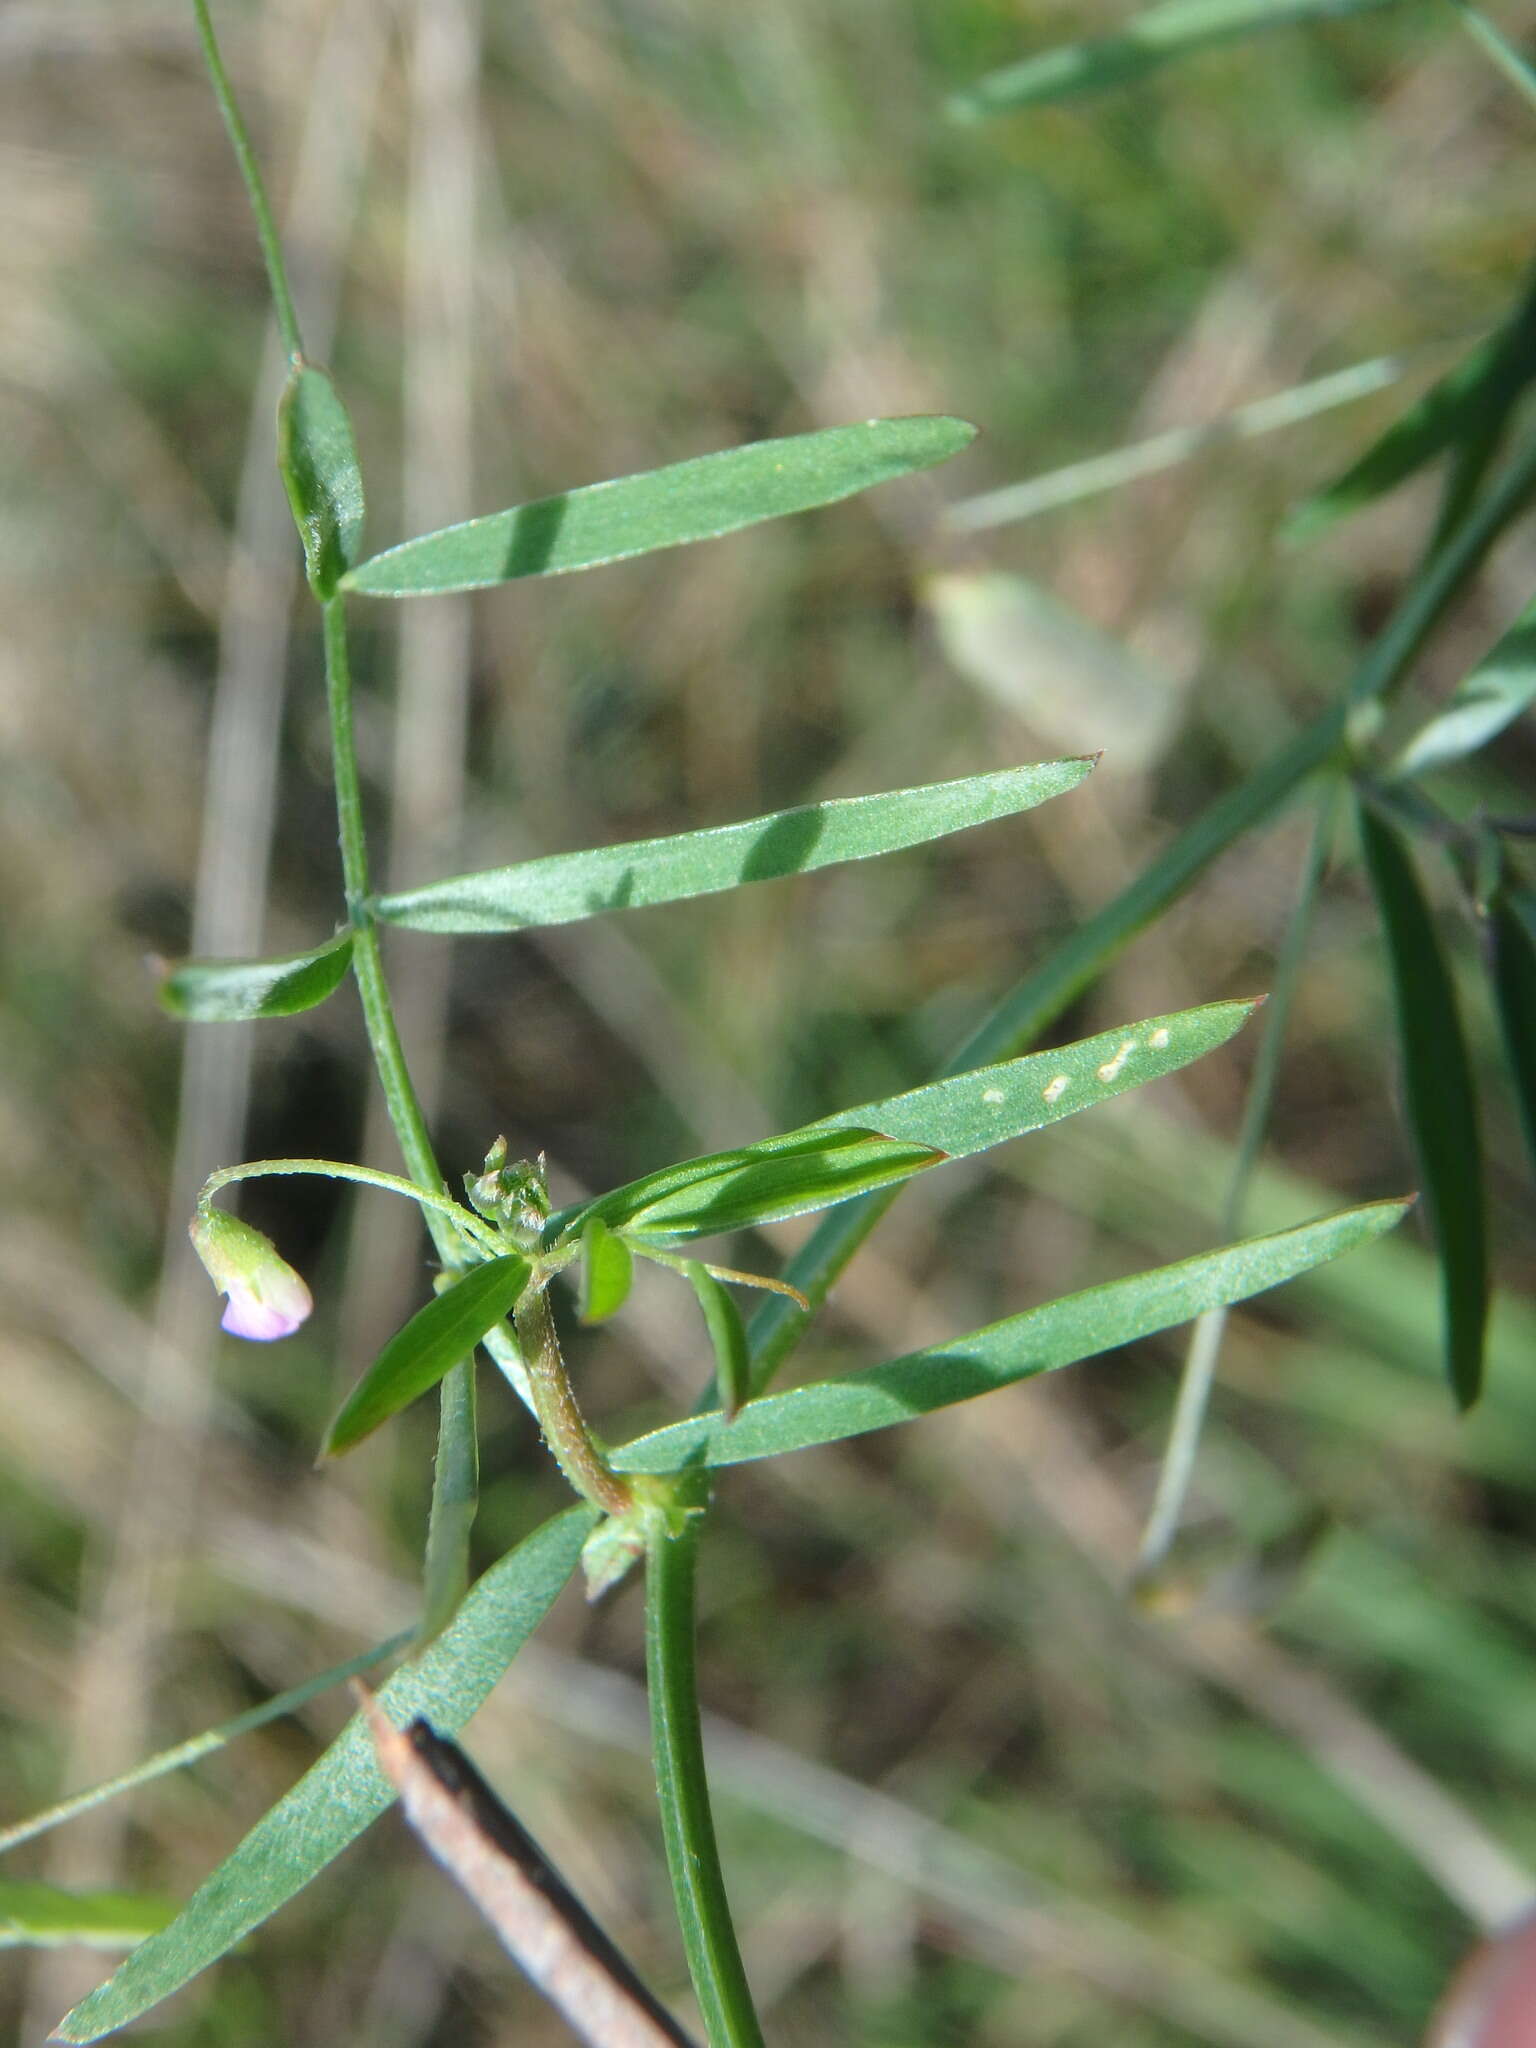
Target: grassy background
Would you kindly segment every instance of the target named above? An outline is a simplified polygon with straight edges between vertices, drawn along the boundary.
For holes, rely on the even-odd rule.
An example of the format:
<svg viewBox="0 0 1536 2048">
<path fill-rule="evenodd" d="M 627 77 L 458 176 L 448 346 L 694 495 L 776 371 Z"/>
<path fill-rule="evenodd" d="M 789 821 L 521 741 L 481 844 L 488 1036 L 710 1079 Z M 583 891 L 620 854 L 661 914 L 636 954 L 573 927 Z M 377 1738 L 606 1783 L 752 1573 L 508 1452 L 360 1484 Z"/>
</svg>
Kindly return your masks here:
<svg viewBox="0 0 1536 2048">
<path fill-rule="evenodd" d="M 374 540 L 750 438 L 884 413 L 953 410 L 983 426 L 977 448 L 934 477 L 727 542 L 475 601 L 359 610 L 360 739 L 380 834 L 393 810 L 398 880 L 1102 745 L 1092 782 L 1038 815 L 887 862 L 525 940 L 397 939 L 393 961 L 449 1171 L 473 1165 L 501 1129 L 570 1192 L 917 1081 L 1023 971 L 1334 692 L 1412 563 L 1433 499 L 1413 488 L 1305 552 L 1279 543 L 1280 518 L 1510 297 L 1530 239 L 1529 112 L 1440 8 L 1414 4 L 1201 57 L 1133 90 L 966 130 L 945 122 L 943 96 L 990 66 L 1084 29 L 1088 9 L 982 0 L 766 0 L 749 12 L 696 0 L 423 0 L 274 0 L 225 10 L 228 57 L 292 227 L 301 315 L 357 415 Z M 1517 1890 L 1534 1855 L 1531 1198 L 1480 986 L 1468 972 L 1468 1025 L 1484 1069 L 1503 1299 L 1486 1404 L 1459 1425 L 1435 1367 L 1433 1273 L 1416 1227 L 1234 1320 L 1185 1545 L 1154 1612 L 1124 1592 L 1172 1404 L 1176 1336 L 896 1435 L 728 1476 L 707 1569 L 702 1674 L 724 1737 L 719 1795 L 729 1866 L 771 2038 L 787 2044 L 1332 2044 L 1413 2040 L 1470 1930 L 1465 1903 Z M 374 1199 L 261 1183 L 246 1207 L 312 1278 L 320 1309 L 303 1336 L 272 1350 L 228 1344 L 178 1245 L 192 1186 L 224 1158 L 294 1151 L 394 1160 L 367 1114 L 361 1031 L 350 996 L 297 1021 L 186 1034 L 156 1013 L 145 954 L 304 946 L 331 930 L 339 897 L 316 650 L 269 457 L 262 280 L 244 205 L 180 4 L 15 6 L 0 25 L 0 532 L 0 1114 L 5 1817 L 19 1816 L 300 1679 L 410 1617 L 432 1431 L 426 1406 L 334 1472 L 310 1466 L 338 1392 L 424 1289 L 421 1244 Z M 1171 1082 L 913 1188 L 840 1289 L 802 1371 L 873 1359 L 1213 1240 L 1255 1036 Z M 554 2042 L 566 2037 L 391 1821 L 149 2030 L 166 2044 Z M 634 1595 L 592 1615 L 570 1598 L 473 1727 L 474 1753 L 663 1990 L 681 1986 L 645 1761 Z M 1253 1228 L 1409 1185 L 1379 947 L 1352 847 L 1341 841 L 1302 981 Z M 187 1892 L 340 1724 L 337 1697 L 10 1858 L 10 1874 Z M 1238 849 L 1063 1022 L 1063 1036 L 1268 984 L 1309 829 L 1299 812 Z M 943 505 L 1387 350 L 1427 351 L 1404 390 L 1019 526 L 959 539 Z M 691 1303 L 661 1281 L 575 1359 L 593 1414 L 616 1436 L 670 1413 L 704 1370 Z M 558 1504 L 561 1493 L 510 1396 L 486 1381 L 482 1563 Z M 1536 542 L 1507 545 L 1412 681 L 1420 707 L 1442 697 L 1530 594 Z M 37 2042 L 103 1960 L 66 1950 L 0 1964 L 5 2027 Z M 1451 786 L 1455 807 L 1521 804 L 1533 747 L 1518 729 Z M 1046 590 L 1069 622 L 975 615 L 999 571 Z"/>
</svg>

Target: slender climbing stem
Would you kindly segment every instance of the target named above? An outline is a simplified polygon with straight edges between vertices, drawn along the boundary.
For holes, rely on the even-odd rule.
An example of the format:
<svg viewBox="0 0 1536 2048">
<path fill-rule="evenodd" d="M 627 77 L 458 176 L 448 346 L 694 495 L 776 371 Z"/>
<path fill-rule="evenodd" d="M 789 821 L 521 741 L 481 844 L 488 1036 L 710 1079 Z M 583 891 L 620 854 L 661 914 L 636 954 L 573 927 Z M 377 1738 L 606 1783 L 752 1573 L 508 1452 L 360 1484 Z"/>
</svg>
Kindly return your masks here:
<svg viewBox="0 0 1536 2048">
<path fill-rule="evenodd" d="M 334 783 L 349 922 L 353 933 L 352 961 L 370 1045 L 392 1124 L 412 1180 L 436 1200 L 447 1195 L 397 1032 L 369 897 L 368 863 L 353 726 L 351 683 L 343 600 L 336 595 L 321 606 Z M 427 1542 L 424 1633 L 431 1635 L 444 1625 L 467 1583 L 469 1531 L 474 1512 L 478 1460 L 472 1363 L 455 1366 L 442 1382 L 439 1435 Z M 286 351 L 295 363 L 302 358 L 302 339 L 275 221 L 252 144 L 221 56 L 207 0 L 192 0 L 205 62 L 248 196 L 267 271 L 275 315 Z M 463 1245 L 456 1225 L 429 1205 L 423 1211 L 440 1259 L 450 1272 L 463 1266 Z"/>
<path fill-rule="evenodd" d="M 695 1674 L 695 1576 L 702 1510 L 689 1511 L 675 1528 L 664 1510 L 652 1515 L 646 1558 L 646 1651 L 655 1776 L 670 1875 L 689 1966 L 711 2048 L 763 2048 L 762 2037 L 735 1934 L 718 1853 L 705 1770 Z"/>
<path fill-rule="evenodd" d="M 326 673 L 339 834 L 348 913 L 354 936 L 352 963 L 360 994 L 370 1044 L 392 1124 L 411 1176 L 420 1186 L 442 1194 L 444 1185 L 397 1031 L 380 952 L 376 926 L 369 905 L 370 879 L 353 724 L 352 692 L 343 598 L 338 595 L 322 605 Z M 434 1228 L 439 1251 L 451 1263 L 455 1263 L 452 1245 Z"/>
<path fill-rule="evenodd" d="M 322 605 L 326 677 L 340 843 L 349 916 L 354 934 L 353 962 L 370 1041 L 391 1118 L 412 1178 L 423 1188 L 440 1195 L 444 1186 L 401 1048 L 386 985 L 374 922 L 368 907 L 369 875 L 352 717 L 352 697 L 343 601 L 338 595 Z M 248 196 L 265 263 L 277 322 L 290 357 L 302 356 L 302 340 L 276 226 L 259 166 L 219 48 L 207 0 L 193 0 L 193 9 L 207 69 Z M 430 1219 L 438 1249 L 453 1264 L 454 1243 L 438 1219 Z"/>
<path fill-rule="evenodd" d="M 225 69 L 206 0 L 192 0 L 205 63 L 248 196 L 269 279 L 274 311 L 285 349 L 292 360 L 302 357 L 302 341 L 277 230 L 258 163 L 229 78 Z"/>
<path fill-rule="evenodd" d="M 352 694 L 343 598 L 337 594 L 321 606 L 340 849 L 349 920 L 354 936 L 352 962 L 371 1048 L 390 1119 L 412 1180 L 440 1198 L 447 1194 L 397 1030 L 369 897 L 369 870 L 353 724 Z M 468 1358 L 445 1375 L 440 1388 L 439 1427 L 425 1557 L 423 1639 L 431 1638 L 446 1624 L 467 1586 L 470 1535 L 478 1489 L 478 1455 L 473 1362 Z M 464 1264 L 457 1231 L 429 1206 L 423 1212 L 444 1268 L 455 1270 Z"/>
</svg>

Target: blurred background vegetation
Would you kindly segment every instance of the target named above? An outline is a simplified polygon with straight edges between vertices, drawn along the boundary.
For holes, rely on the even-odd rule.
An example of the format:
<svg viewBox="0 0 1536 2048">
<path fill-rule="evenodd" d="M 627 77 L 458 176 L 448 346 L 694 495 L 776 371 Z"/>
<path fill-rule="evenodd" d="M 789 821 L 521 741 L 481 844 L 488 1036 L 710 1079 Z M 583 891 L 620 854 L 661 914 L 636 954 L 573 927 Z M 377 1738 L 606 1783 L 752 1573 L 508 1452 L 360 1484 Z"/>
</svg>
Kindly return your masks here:
<svg viewBox="0 0 1536 2048">
<path fill-rule="evenodd" d="M 751 438 L 880 414 L 952 410 L 983 427 L 976 448 L 935 476 L 725 542 L 476 600 L 358 609 L 361 742 L 383 866 L 395 881 L 1103 746 L 1100 771 L 1070 799 L 937 848 L 679 909 L 469 946 L 398 935 L 392 965 L 449 1170 L 475 1165 L 496 1133 L 550 1155 L 558 1196 L 920 1081 L 1023 972 L 1337 690 L 1421 548 L 1434 493 L 1414 484 L 1309 549 L 1281 544 L 1282 517 L 1508 306 L 1531 240 L 1531 112 L 1444 6 L 1407 4 L 1210 52 L 1114 94 L 962 127 L 943 101 L 988 68 L 1125 16 L 1050 0 L 521 0 L 265 0 L 219 9 L 228 58 L 287 218 L 301 315 L 358 419 L 374 541 Z M 1483 1077 L 1501 1292 L 1484 1404 L 1458 1422 L 1437 1363 L 1435 1272 L 1419 1225 L 1233 1318 L 1185 1536 L 1153 1604 L 1125 1590 L 1167 1436 L 1179 1335 L 892 1435 L 729 1474 L 707 1562 L 702 1657 L 729 1870 L 771 2039 L 785 2043 L 1316 2047 L 1413 2041 L 1475 1921 L 1518 1903 L 1536 1847 L 1536 1467 L 1530 1187 L 1468 924 L 1455 921 Z M 410 1620 L 424 1520 L 431 1403 L 333 1471 L 310 1466 L 336 1396 L 424 1289 L 415 1222 L 317 1183 L 259 1184 L 245 1209 L 311 1277 L 320 1311 L 283 1347 L 230 1344 L 181 1237 L 196 1183 L 227 1159 L 302 1151 L 391 1164 L 350 997 L 293 1021 L 185 1032 L 157 1012 L 146 955 L 294 950 L 328 933 L 340 903 L 318 661 L 270 452 L 275 360 L 255 239 L 180 0 L 12 2 L 0 18 L 0 578 L 0 1109 L 5 1820 L 233 1714 Z M 841 1286 L 798 1371 L 870 1361 L 1216 1239 L 1255 1033 L 1171 1081 L 913 1188 Z M 564 2033 L 391 1819 L 147 2030 L 167 2045 L 559 2043 Z M 682 1985 L 644 1751 L 637 1600 L 588 1613 L 571 1594 L 471 1728 L 474 1754 L 661 1990 Z M 1345 833 L 1305 960 L 1251 1229 L 1412 1185 L 1375 919 Z M 7 1874 L 185 1895 L 341 1724 L 339 1695 L 14 1853 Z M 1295 811 L 1237 848 L 1062 1021 L 1062 1037 L 1270 984 L 1310 830 Z M 1386 353 L 1404 374 L 1379 396 L 1024 521 L 966 534 L 957 502 Z M 574 1356 L 592 1414 L 615 1436 L 671 1413 L 705 1371 L 691 1304 L 664 1281 Z M 482 1564 L 558 1505 L 563 1490 L 506 1390 L 486 1379 Z M 1531 594 L 1536 537 L 1507 543 L 1411 680 L 1419 711 L 1444 697 Z M 5 2031 L 35 2043 L 108 1959 L 62 1948 L 0 1965 Z M 1536 751 L 1518 726 L 1461 774 L 1456 803 L 1522 807 Z"/>
</svg>

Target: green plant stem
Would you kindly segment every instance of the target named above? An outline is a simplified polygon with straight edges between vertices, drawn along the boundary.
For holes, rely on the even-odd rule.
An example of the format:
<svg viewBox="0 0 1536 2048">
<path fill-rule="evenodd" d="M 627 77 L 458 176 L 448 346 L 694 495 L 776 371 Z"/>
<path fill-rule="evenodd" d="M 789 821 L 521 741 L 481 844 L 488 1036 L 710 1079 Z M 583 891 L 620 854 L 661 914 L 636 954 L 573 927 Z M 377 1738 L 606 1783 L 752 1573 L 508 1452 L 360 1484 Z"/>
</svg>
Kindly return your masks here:
<svg viewBox="0 0 1536 2048">
<path fill-rule="evenodd" d="M 652 1515 L 646 1557 L 646 1649 L 654 1770 L 671 1881 L 693 1983 L 711 2048 L 764 2048 L 734 1929 L 714 1831 L 705 1769 L 695 1675 L 695 1576 L 702 1510 L 684 1514 L 675 1528 L 663 1511 Z"/>
<path fill-rule="evenodd" d="M 293 361 L 302 358 L 302 340 L 282 254 L 281 245 L 259 166 L 220 52 L 206 0 L 193 0 L 193 8 L 205 63 L 248 196 L 269 279 L 275 315 L 286 352 Z"/>
<path fill-rule="evenodd" d="M 636 1505 L 630 1484 L 612 1471 L 596 1445 L 575 1400 L 560 1348 L 546 1285 L 541 1281 L 528 1287 L 516 1306 L 514 1320 L 534 1408 L 547 1443 L 570 1484 L 586 1499 L 610 1515 L 625 1515 Z"/>
<path fill-rule="evenodd" d="M 426 1193 L 446 1198 L 446 1190 L 398 1035 L 370 900 L 370 879 L 355 740 L 344 599 L 337 594 L 321 606 L 339 838 L 348 915 L 354 938 L 352 962 L 370 1045 L 391 1122 L 411 1177 Z M 445 1375 L 440 1388 L 439 1428 L 426 1549 L 423 1639 L 431 1638 L 445 1625 L 468 1584 L 469 1539 L 478 1488 L 478 1457 L 473 1362 L 468 1358 Z M 463 1266 L 462 1250 L 455 1230 L 429 1206 L 423 1212 L 440 1259 L 449 1271 Z"/>
<path fill-rule="evenodd" d="M 1469 582 L 1496 541 L 1523 511 L 1536 485 L 1536 434 L 1522 443 L 1486 495 L 1469 510 L 1459 527 L 1424 560 L 1391 618 L 1358 666 L 1341 696 L 1247 779 L 1186 828 L 1139 877 L 1061 945 L 1040 970 L 1026 978 L 962 1045 L 945 1070 L 950 1074 L 1013 1056 L 1027 1049 L 1132 941 L 1171 905 L 1228 847 L 1265 820 L 1345 747 L 1351 713 L 1392 691 L 1415 660 L 1445 609 Z M 782 1276 L 817 1306 L 899 1192 L 896 1188 L 858 1197 L 829 1210 Z M 760 1391 L 797 1344 L 809 1317 L 777 1297 L 759 1307 L 749 1326 L 754 1392 Z"/>
<path fill-rule="evenodd" d="M 393 1128 L 412 1179 L 431 1197 L 444 1198 L 446 1191 L 398 1037 L 369 899 L 369 873 L 352 718 L 352 697 L 343 600 L 335 595 L 321 606 L 333 769 L 348 915 L 353 934 L 352 960 L 371 1048 Z M 468 1582 L 468 1542 L 477 1488 L 477 1445 L 472 1364 L 469 1360 L 453 1369 L 442 1381 L 439 1434 L 427 1543 L 425 1633 L 432 1634 L 444 1624 Z M 285 348 L 294 363 L 302 359 L 302 339 L 276 226 L 255 153 L 224 64 L 206 0 L 192 0 L 205 62 L 248 196 L 267 271 L 275 315 Z M 423 1210 L 439 1256 L 450 1271 L 464 1264 L 457 1229 L 430 1207 Z"/>
<path fill-rule="evenodd" d="M 433 1193 L 410 1180 L 378 1170 L 325 1159 L 296 1157 L 255 1161 L 217 1170 L 207 1178 L 198 1196 L 200 1207 L 224 1187 L 253 1178 L 288 1175 L 313 1175 L 375 1187 L 405 1196 L 426 1212 L 444 1216 L 489 1251 L 501 1252 L 506 1246 L 482 1220 L 449 1197 Z"/>
<path fill-rule="evenodd" d="M 1244 1111 L 1234 1167 L 1218 1225 L 1219 1235 L 1228 1239 L 1240 1233 L 1250 1185 L 1262 1148 L 1274 1097 L 1283 1042 L 1311 928 L 1313 912 L 1332 841 L 1338 785 L 1330 785 L 1322 797 L 1293 912 L 1278 959 Z M 1228 1311 L 1224 1307 L 1203 1313 L 1193 1326 L 1185 1357 L 1168 1444 L 1133 1574 L 1139 1581 L 1153 1575 L 1165 1561 L 1181 1521 L 1220 1357 Z"/>
<path fill-rule="evenodd" d="M 386 981 L 374 917 L 369 906 L 370 880 L 353 725 L 352 692 L 343 597 L 335 596 L 322 605 L 326 673 L 340 846 L 348 914 L 354 937 L 352 967 L 357 980 L 368 1036 L 390 1118 L 412 1179 L 422 1187 L 440 1195 L 446 1192 L 398 1035 Z M 434 1228 L 434 1239 L 448 1263 L 456 1263 L 453 1246 Z"/>
</svg>

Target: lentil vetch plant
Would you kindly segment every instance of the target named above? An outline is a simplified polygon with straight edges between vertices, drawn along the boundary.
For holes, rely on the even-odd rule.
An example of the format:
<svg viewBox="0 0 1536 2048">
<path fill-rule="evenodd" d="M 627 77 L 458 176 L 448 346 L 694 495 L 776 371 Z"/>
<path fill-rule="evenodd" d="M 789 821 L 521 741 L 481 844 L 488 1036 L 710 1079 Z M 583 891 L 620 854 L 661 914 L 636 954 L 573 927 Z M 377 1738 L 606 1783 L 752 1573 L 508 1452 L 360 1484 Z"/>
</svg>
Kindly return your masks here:
<svg viewBox="0 0 1536 2048">
<path fill-rule="evenodd" d="M 957 781 L 793 808 L 736 824 L 541 858 L 378 894 L 370 865 L 353 720 L 350 608 L 579 571 L 719 536 L 838 500 L 945 461 L 973 437 L 966 422 L 944 417 L 880 419 L 705 454 L 474 519 L 368 554 L 362 470 L 346 405 L 327 371 L 306 358 L 278 236 L 203 0 L 194 0 L 205 56 L 248 189 L 290 367 L 279 414 L 277 458 L 319 613 L 344 893 L 337 932 L 284 959 L 183 962 L 166 973 L 163 1000 L 194 1028 L 232 1019 L 282 1018 L 355 991 L 404 1168 L 403 1176 L 309 1157 L 263 1160 L 212 1171 L 191 1224 L 194 1245 L 226 1302 L 224 1328 L 259 1342 L 284 1338 L 311 1312 L 309 1289 L 265 1236 L 216 1205 L 221 1192 L 252 1176 L 326 1174 L 415 1202 L 431 1237 L 436 1277 L 422 1266 L 423 1305 L 383 1348 L 330 1423 L 323 1454 L 339 1457 L 417 1398 L 435 1390 L 441 1410 L 418 1628 L 378 1696 L 396 1726 L 424 1716 L 439 1741 L 462 1729 L 578 1567 L 595 1597 L 643 1574 L 657 1800 L 682 1938 L 706 2035 L 715 2048 L 742 2048 L 761 2039 L 713 1831 L 694 1686 L 693 1576 L 716 1471 L 906 1422 L 1251 1297 L 1384 1232 L 1404 1213 L 1403 1201 L 1373 1203 L 1040 1304 L 922 1350 L 776 1395 L 769 1386 L 877 1214 L 877 1196 L 1171 1073 L 1229 1040 L 1256 1005 L 1230 1000 L 1135 1021 L 1075 1043 L 1030 1052 L 1021 1024 L 1001 1057 L 732 1149 L 671 1163 L 588 1199 L 556 1206 L 545 1159 L 515 1159 L 494 1129 L 479 1160 L 454 1162 L 463 1195 L 436 1156 L 397 1031 L 378 930 L 493 936 L 723 892 L 914 846 L 1067 796 L 1093 769 L 1089 757 L 991 769 Z M 337 1856 L 392 1798 L 361 1715 L 164 1926 L 61 2023 L 61 2039 L 83 2043 L 115 2032 L 224 1955 Z M 623 1312 L 636 1259 L 663 1267 L 696 1296 L 700 1398 L 692 1414 L 618 1447 L 599 1442 L 581 1410 L 579 1352 L 568 1360 L 559 1292 L 569 1286 L 582 1327 Z M 478 1459 L 473 1359 L 482 1350 L 527 1407 L 576 1499 L 469 1584 Z M 741 1272 L 701 1253 L 713 1237 L 824 1210 L 834 1214 L 782 1275 Z M 743 1288 L 764 1296 L 749 1322 L 737 1304 Z"/>
</svg>

